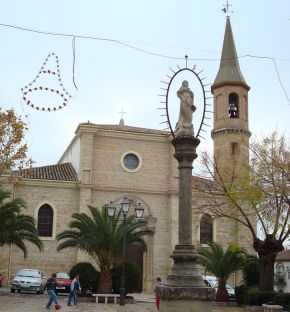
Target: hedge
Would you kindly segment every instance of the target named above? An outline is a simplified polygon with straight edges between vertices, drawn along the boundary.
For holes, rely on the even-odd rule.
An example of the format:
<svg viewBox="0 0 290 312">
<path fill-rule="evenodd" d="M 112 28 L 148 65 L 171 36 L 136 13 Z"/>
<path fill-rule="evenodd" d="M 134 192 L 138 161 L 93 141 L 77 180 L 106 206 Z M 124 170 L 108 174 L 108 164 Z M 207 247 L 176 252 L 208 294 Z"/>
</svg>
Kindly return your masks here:
<svg viewBox="0 0 290 312">
<path fill-rule="evenodd" d="M 92 293 L 96 293 L 99 279 L 99 273 L 94 267 L 91 263 L 85 262 L 80 262 L 78 263 L 72 267 L 69 273 L 71 279 L 75 278 L 76 274 L 80 274 L 80 278 L 81 292 L 84 296 L 85 295 Z"/>
<path fill-rule="evenodd" d="M 290 295 L 286 293 L 277 292 L 261 291 L 256 287 L 248 287 L 245 285 L 240 285 L 242 286 L 237 286 L 235 289 L 236 299 L 239 304 L 248 305 L 253 305 L 260 306 L 265 303 L 275 304 L 283 306 L 284 310 L 289 311 L 290 311 Z"/>
</svg>

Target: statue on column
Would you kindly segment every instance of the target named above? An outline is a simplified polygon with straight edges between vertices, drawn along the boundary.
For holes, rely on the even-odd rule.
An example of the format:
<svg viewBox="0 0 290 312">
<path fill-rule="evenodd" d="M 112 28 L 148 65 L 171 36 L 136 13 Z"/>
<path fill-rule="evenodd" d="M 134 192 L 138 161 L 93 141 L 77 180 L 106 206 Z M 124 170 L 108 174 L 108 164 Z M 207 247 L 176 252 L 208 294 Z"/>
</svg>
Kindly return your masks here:
<svg viewBox="0 0 290 312">
<path fill-rule="evenodd" d="M 182 82 L 182 86 L 180 88 L 177 92 L 178 99 L 179 97 L 180 99 L 180 110 L 178 122 L 177 122 L 175 130 L 176 136 L 194 136 L 194 133 L 192 121 L 192 113 L 197 109 L 194 105 L 194 95 L 193 93 L 188 86 L 188 80 L 187 82 L 186 80 Z"/>
</svg>

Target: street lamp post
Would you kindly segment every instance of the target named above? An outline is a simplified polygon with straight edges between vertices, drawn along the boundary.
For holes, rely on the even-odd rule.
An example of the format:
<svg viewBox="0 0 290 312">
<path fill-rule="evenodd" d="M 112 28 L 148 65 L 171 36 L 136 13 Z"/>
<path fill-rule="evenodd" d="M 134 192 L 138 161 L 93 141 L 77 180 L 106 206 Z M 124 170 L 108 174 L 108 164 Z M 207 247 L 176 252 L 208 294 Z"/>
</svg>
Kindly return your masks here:
<svg viewBox="0 0 290 312">
<path fill-rule="evenodd" d="M 123 217 L 123 226 L 124 230 L 123 241 L 123 249 L 122 256 L 123 254 L 122 273 L 121 278 L 120 297 L 120 305 L 125 305 L 126 290 L 125 285 L 125 269 L 126 247 L 126 218 L 130 208 L 131 204 L 130 200 L 126 197 L 124 197 L 121 203 L 121 210 Z M 138 220 L 142 218 L 144 210 L 143 204 L 139 203 L 138 203 L 135 208 L 135 213 Z M 114 202 L 109 202 L 111 203 L 107 205 L 108 214 L 110 217 L 114 217 L 116 209 L 116 204 L 115 206 Z"/>
</svg>

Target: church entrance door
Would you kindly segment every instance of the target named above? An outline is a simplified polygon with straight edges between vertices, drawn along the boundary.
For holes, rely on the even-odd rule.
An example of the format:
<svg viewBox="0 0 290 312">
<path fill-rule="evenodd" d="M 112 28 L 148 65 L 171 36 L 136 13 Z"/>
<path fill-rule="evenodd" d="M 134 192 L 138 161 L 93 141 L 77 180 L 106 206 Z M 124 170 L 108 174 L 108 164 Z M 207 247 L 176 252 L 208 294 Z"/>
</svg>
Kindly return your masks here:
<svg viewBox="0 0 290 312">
<path fill-rule="evenodd" d="M 132 246 L 128 246 L 127 251 L 127 260 L 131 261 L 135 263 L 139 266 L 141 273 L 141 280 L 140 291 L 142 290 L 143 270 L 143 252 L 139 247 L 131 245 Z"/>
</svg>

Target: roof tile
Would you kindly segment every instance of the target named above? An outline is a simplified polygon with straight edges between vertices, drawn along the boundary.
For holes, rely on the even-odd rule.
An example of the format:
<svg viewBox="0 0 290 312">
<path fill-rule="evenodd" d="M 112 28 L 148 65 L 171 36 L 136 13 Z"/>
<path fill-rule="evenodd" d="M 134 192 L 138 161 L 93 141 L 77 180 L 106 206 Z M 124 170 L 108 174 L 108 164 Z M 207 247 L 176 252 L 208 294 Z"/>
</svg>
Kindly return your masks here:
<svg viewBox="0 0 290 312">
<path fill-rule="evenodd" d="M 17 170 L 13 171 L 13 174 L 16 174 L 24 178 L 33 179 L 47 180 L 70 181 L 78 181 L 78 177 L 76 172 L 71 163 L 62 163 L 64 164 L 51 165 L 39 167 Z"/>
<path fill-rule="evenodd" d="M 285 250 L 283 251 L 278 253 L 276 257 L 276 261 L 287 260 L 289 260 L 290 262 L 290 250 Z"/>
</svg>

